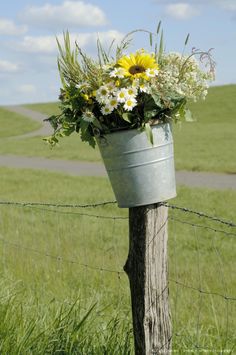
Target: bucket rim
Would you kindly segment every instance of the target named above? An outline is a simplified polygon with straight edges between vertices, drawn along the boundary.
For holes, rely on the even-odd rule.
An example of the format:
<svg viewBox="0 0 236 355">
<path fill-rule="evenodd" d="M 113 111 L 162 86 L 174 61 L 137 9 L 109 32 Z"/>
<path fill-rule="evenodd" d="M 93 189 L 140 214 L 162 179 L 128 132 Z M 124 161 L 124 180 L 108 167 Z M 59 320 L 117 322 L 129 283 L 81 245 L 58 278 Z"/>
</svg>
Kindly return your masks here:
<svg viewBox="0 0 236 355">
<path fill-rule="evenodd" d="M 115 129 L 107 133 L 103 133 L 99 135 L 100 134 L 95 135 L 95 139 L 104 138 L 102 137 L 113 135 L 118 135 L 123 133 L 135 131 L 139 134 L 143 133 L 145 131 L 141 130 L 141 127 L 132 128 L 124 127 L 125 128 Z M 166 126 L 169 126 L 171 131 L 172 124 L 169 122 L 160 122 L 162 123 L 157 123 L 149 126 L 153 129 L 154 128 Z"/>
</svg>

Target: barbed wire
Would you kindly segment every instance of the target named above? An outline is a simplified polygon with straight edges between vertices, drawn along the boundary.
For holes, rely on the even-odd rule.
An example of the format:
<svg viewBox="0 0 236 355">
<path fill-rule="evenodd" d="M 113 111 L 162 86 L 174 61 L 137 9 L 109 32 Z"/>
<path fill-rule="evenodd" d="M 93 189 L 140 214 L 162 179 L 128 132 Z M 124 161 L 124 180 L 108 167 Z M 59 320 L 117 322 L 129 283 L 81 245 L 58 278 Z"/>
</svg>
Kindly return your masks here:
<svg viewBox="0 0 236 355">
<path fill-rule="evenodd" d="M 117 201 L 106 201 L 94 203 L 82 204 L 67 204 L 57 203 L 35 202 L 25 202 L 5 201 L 0 201 L 0 205 L 26 207 L 43 207 L 66 208 L 92 208 L 101 207 L 117 203 Z M 160 205 L 168 207 L 174 210 L 177 210 L 188 213 L 193 214 L 199 217 L 203 217 L 210 220 L 226 225 L 230 227 L 236 227 L 236 223 L 232 221 L 228 221 L 224 219 L 204 213 L 205 212 L 198 211 L 184 207 L 178 206 L 164 202 L 159 204 Z M 119 218 L 123 219 L 125 218 L 119 216 L 115 218 Z"/>
<path fill-rule="evenodd" d="M 170 216 L 169 215 L 168 220 L 171 220 L 194 227 L 205 229 L 218 233 L 222 233 L 228 236 L 232 236 L 236 237 L 236 233 L 228 232 L 219 229 L 213 228 L 212 227 L 199 224 L 192 223 L 187 221 L 184 221 L 174 217 Z"/>
<path fill-rule="evenodd" d="M 41 250 L 28 247 L 24 246 L 24 245 L 12 242 L 9 241 L 3 238 L 0 238 L 0 241 L 9 245 L 12 247 L 41 255 L 42 256 L 46 257 L 58 262 L 58 261 L 71 264 L 75 264 L 81 267 L 101 272 L 106 272 L 116 274 L 120 278 L 121 275 L 125 275 L 125 273 L 122 269 L 120 270 L 115 270 L 102 267 L 93 266 L 88 264 L 79 262 L 80 261 L 64 258 L 63 256 L 46 253 Z M 178 280 L 175 280 L 169 277 L 169 281 L 181 286 L 198 292 L 201 294 L 211 295 L 214 296 L 218 296 L 226 300 L 227 301 L 236 301 L 236 297 L 227 295 L 221 294 L 217 292 L 211 292 L 204 290 L 204 289 L 189 285 Z"/>
<path fill-rule="evenodd" d="M 50 208 L 49 210 L 48 208 L 32 207 L 35 210 L 46 211 L 52 213 L 68 215 L 72 215 L 89 217 L 93 218 L 102 219 L 119 220 L 128 220 L 128 217 L 118 216 L 112 216 L 100 215 L 88 213 L 65 211 L 57 210 Z"/>
<path fill-rule="evenodd" d="M 185 212 L 196 215 L 199 217 L 203 217 L 219 223 L 227 225 L 231 227 L 236 227 L 236 223 L 235 223 L 232 221 L 228 221 L 221 218 L 210 215 L 202 212 L 193 210 L 185 207 L 177 206 L 172 204 L 166 203 L 164 203 L 162 204 L 172 209 L 181 210 L 179 211 Z"/>
<path fill-rule="evenodd" d="M 117 271 L 119 270 L 114 270 L 108 269 L 101 267 L 97 267 L 82 263 L 76 260 L 67 259 L 59 255 L 55 255 L 48 253 L 42 252 L 41 250 L 28 247 L 22 245 L 17 243 L 11 242 L 3 238 L 0 238 L 0 241 L 9 245 L 15 248 L 19 248 L 20 249 L 38 254 L 42 256 L 50 258 L 56 260 L 54 261 L 66 262 L 64 263 L 74 264 L 87 268 L 99 271 L 101 271 L 119 274 L 124 273 L 124 271 L 123 270 Z"/>
<path fill-rule="evenodd" d="M 94 203 L 84 204 L 69 204 L 63 203 L 65 204 L 57 203 L 37 202 L 24 202 L 6 201 L 0 201 L 0 205 L 12 205 L 24 207 L 43 206 L 49 207 L 66 208 L 95 208 L 101 206 L 105 206 L 111 204 L 116 204 L 116 201 L 107 201 Z"/>
<path fill-rule="evenodd" d="M 111 214 L 108 209 L 104 209 L 102 213 L 95 214 L 91 211 L 78 211 L 80 209 L 103 207 L 116 204 L 116 201 L 109 201 L 85 204 L 66 204 L 35 202 L 26 202 L 0 201 L 0 205 L 5 206 L 13 206 L 26 208 L 30 208 L 35 211 L 42 211 L 46 213 L 50 213 L 79 216 L 83 216 L 91 218 L 114 220 L 114 225 L 116 220 L 128 220 L 128 216 L 116 215 L 106 215 L 107 212 Z M 32 255 L 37 254 L 43 258 L 49 258 L 54 262 L 69 264 L 84 268 L 83 272 L 93 273 L 94 272 L 101 273 L 101 277 L 105 278 L 103 272 L 112 274 L 118 281 L 121 286 L 125 273 L 121 267 L 119 271 L 105 266 L 90 265 L 82 260 L 78 259 L 70 259 L 70 256 L 66 257 L 35 248 L 31 248 L 26 245 L 9 240 L 0 234 L 0 241 L 8 246 L 7 247 L 21 250 Z M 174 289 L 188 292 L 192 290 L 195 297 L 200 299 L 209 296 L 215 297 L 218 302 L 221 298 L 224 305 L 227 309 L 227 318 L 228 316 L 228 307 L 235 306 L 236 297 L 230 289 L 228 290 L 222 286 L 218 293 L 217 286 L 213 286 L 209 291 L 207 284 L 202 285 L 200 277 L 199 285 L 195 279 L 191 280 L 180 280 L 178 272 L 168 279 L 168 284 Z M 196 228 L 202 228 L 217 233 L 221 233 L 226 236 L 236 237 L 236 234 L 225 228 L 227 230 L 212 227 L 214 223 L 205 223 L 210 225 L 204 225 L 205 221 L 201 223 L 195 223 L 189 220 L 189 216 L 185 215 L 183 219 L 179 217 L 180 214 L 171 213 L 168 217 L 169 220 Z M 205 213 L 166 203 L 162 203 L 161 205 L 168 207 L 172 210 L 177 210 L 185 213 L 189 213 L 197 216 L 202 220 L 206 219 L 210 221 L 216 222 L 228 227 L 235 227 L 236 225 L 234 222 L 224 220 L 224 219 L 212 216 Z M 179 332 L 174 332 L 172 336 L 182 337 L 187 339 L 194 349 L 206 351 L 206 347 L 200 344 L 198 337 L 198 324 L 196 328 L 197 330 L 196 343 L 189 337 Z M 202 304 L 199 302 L 199 318 Z M 4 277 L 4 275 L 0 275 L 0 278 Z M 63 304 L 65 302 L 57 301 Z M 209 348 L 208 351 L 213 350 Z"/>
<path fill-rule="evenodd" d="M 226 300 L 226 301 L 230 300 L 231 301 L 236 301 L 236 297 L 230 296 L 225 295 L 217 292 L 210 292 L 203 289 L 192 286 L 184 283 L 177 280 L 176 280 L 169 278 L 169 281 L 181 286 L 185 288 L 187 288 L 192 290 L 197 291 L 201 294 L 211 295 L 218 296 Z"/>
</svg>

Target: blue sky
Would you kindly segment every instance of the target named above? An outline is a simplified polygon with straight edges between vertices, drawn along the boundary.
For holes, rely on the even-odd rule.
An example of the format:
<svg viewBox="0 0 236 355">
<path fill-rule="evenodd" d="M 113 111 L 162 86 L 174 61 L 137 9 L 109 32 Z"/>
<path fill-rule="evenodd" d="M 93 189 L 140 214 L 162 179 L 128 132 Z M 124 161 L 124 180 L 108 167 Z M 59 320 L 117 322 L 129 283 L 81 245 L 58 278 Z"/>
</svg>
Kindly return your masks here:
<svg viewBox="0 0 236 355">
<path fill-rule="evenodd" d="M 74 40 L 76 38 L 81 47 L 91 55 L 95 55 L 97 33 L 104 43 L 110 43 L 114 37 L 119 41 L 124 34 L 134 29 L 143 28 L 154 32 L 157 25 L 161 19 L 164 32 L 166 51 L 182 51 L 185 38 L 190 32 L 190 38 L 186 52 L 190 52 L 193 46 L 205 50 L 213 47 L 214 58 L 217 63 L 216 79 L 215 85 L 236 83 L 236 71 L 235 67 L 236 53 L 236 0 L 118 0 L 91 0 L 87 1 L 67 0 L 7 0 L 0 3 L 0 105 L 39 102 L 55 101 L 58 96 L 60 85 L 56 62 L 57 58 L 57 50 L 55 36 L 61 36 L 63 30 L 69 29 Z M 149 49 L 148 45 L 149 41 L 148 37 L 136 35 L 130 52 L 142 47 Z"/>
</svg>

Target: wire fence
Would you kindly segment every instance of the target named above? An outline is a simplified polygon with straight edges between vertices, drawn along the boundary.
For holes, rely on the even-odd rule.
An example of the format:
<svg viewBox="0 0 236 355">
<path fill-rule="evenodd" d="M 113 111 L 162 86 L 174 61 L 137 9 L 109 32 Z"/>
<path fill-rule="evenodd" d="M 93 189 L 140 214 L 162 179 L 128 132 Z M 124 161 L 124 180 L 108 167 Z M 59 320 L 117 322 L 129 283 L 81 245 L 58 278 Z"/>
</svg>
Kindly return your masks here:
<svg viewBox="0 0 236 355">
<path fill-rule="evenodd" d="M 21 280 L 32 289 L 45 287 L 45 279 L 51 296 L 55 291 L 60 303 L 67 299 L 72 290 L 87 299 L 96 297 L 103 300 L 104 304 L 111 303 L 120 310 L 124 309 L 126 313 L 129 308 L 129 289 L 126 275 L 123 270 L 128 249 L 128 218 L 126 210 L 117 210 L 116 201 L 110 201 L 82 204 L 68 204 L 28 202 L 0 201 L 0 223 L 1 265 L 0 278 L 14 281 Z M 236 241 L 236 223 L 206 213 L 175 205 L 163 203 L 169 210 L 169 282 L 173 329 L 173 351 L 181 353 L 187 352 L 200 353 L 234 353 L 235 346 L 236 300 L 235 268 L 236 264 L 234 249 Z M 57 293 L 58 288 L 65 290 Z"/>
</svg>

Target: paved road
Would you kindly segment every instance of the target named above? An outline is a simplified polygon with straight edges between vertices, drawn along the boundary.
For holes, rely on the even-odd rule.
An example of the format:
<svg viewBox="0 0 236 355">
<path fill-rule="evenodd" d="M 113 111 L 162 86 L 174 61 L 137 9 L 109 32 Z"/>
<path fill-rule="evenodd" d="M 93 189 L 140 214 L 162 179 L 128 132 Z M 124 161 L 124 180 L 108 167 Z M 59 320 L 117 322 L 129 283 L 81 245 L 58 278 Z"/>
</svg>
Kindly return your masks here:
<svg viewBox="0 0 236 355">
<path fill-rule="evenodd" d="M 40 169 L 45 169 L 51 171 L 61 172 L 78 176 L 107 176 L 105 169 L 102 163 L 95 163 L 58 160 L 53 160 L 42 158 L 7 155 L 1 156 L 0 154 L 0 166 L 21 168 Z M 225 174 L 200 172 L 177 171 L 176 176 L 177 184 L 184 185 L 191 187 L 203 187 L 215 189 L 236 189 L 236 174 Z M 23 138 L 35 136 L 46 136 L 52 134 L 52 129 L 48 122 L 42 121 L 48 116 L 20 106 L 5 106 L 5 108 L 11 111 L 19 113 L 41 123 L 44 126 L 38 130 L 15 138 Z"/>
<path fill-rule="evenodd" d="M 102 163 L 95 163 L 71 161 L 41 158 L 37 157 L 28 157 L 9 155 L 0 155 L 0 166 L 18 168 L 45 169 L 51 171 L 66 173 L 71 175 L 80 176 L 97 176 L 102 177 L 107 176 L 105 169 Z M 236 189 L 236 174 L 224 174 L 212 173 L 198 172 L 176 171 L 176 178 L 177 184 L 192 187 L 203 187 L 215 189 Z"/>
</svg>

